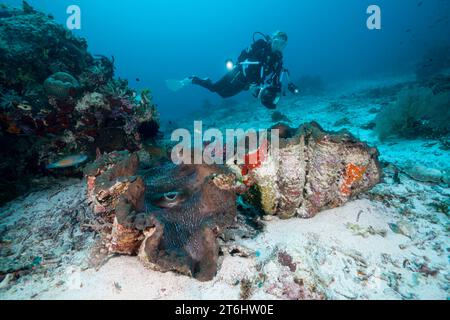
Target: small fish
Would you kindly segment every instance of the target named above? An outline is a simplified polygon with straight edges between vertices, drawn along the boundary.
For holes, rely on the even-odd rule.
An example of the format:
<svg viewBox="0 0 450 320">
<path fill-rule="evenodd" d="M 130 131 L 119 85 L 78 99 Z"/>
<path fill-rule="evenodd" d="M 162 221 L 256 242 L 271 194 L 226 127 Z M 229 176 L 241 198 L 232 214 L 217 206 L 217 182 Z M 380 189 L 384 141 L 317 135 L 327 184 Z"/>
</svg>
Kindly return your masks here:
<svg viewBox="0 0 450 320">
<path fill-rule="evenodd" d="M 398 234 L 402 234 L 401 230 L 400 229 L 397 224 L 392 223 L 388 223 L 388 224 L 390 228 L 393 232 Z"/>
<path fill-rule="evenodd" d="M 138 78 L 136 78 L 136 82 L 140 82 L 140 79 Z"/>
<path fill-rule="evenodd" d="M 406 223 L 399 222 L 398 224 L 392 223 L 388 223 L 388 224 L 390 228 L 394 233 L 398 234 L 411 238 L 411 231 L 409 227 Z"/>
<path fill-rule="evenodd" d="M 81 164 L 87 160 L 87 156 L 85 155 L 72 155 L 74 156 L 69 156 L 62 159 L 58 161 L 48 165 L 47 166 L 46 168 L 50 170 L 51 169 L 55 169 L 72 167 L 77 166 Z"/>
<path fill-rule="evenodd" d="M 119 293 L 122 289 L 121 285 L 117 282 L 114 282 L 114 287 Z"/>
</svg>

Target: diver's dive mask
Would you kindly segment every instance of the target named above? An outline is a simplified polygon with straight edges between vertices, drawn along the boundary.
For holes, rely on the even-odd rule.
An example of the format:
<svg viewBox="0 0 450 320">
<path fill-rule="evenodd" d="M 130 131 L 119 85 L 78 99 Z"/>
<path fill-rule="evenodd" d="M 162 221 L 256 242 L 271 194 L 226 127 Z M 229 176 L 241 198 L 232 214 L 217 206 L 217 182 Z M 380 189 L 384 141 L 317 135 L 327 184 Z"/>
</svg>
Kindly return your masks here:
<svg viewBox="0 0 450 320">
<path fill-rule="evenodd" d="M 271 43 L 272 49 L 274 51 L 282 52 L 285 48 L 287 44 L 287 42 L 282 39 L 276 38 L 274 39 L 273 39 Z"/>
<path fill-rule="evenodd" d="M 286 47 L 288 38 L 286 33 L 278 31 L 279 32 L 274 33 L 271 39 L 271 46 L 273 51 L 277 51 L 282 52 L 285 48 Z"/>
</svg>

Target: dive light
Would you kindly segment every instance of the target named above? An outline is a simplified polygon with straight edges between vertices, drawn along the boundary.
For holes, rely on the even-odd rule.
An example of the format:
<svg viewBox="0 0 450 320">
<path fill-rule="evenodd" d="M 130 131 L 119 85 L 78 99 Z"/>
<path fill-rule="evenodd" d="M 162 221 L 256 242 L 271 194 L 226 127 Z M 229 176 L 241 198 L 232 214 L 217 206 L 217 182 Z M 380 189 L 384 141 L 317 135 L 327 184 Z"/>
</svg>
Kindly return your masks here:
<svg viewBox="0 0 450 320">
<path fill-rule="evenodd" d="M 235 66 L 233 61 L 231 59 L 227 59 L 229 60 L 226 60 L 226 66 L 227 70 L 231 71 L 232 69 L 233 71 L 234 66 Z"/>
<path fill-rule="evenodd" d="M 298 88 L 295 84 L 291 83 L 290 84 L 289 82 L 288 89 L 291 93 L 295 94 L 299 93 L 299 89 Z"/>
</svg>

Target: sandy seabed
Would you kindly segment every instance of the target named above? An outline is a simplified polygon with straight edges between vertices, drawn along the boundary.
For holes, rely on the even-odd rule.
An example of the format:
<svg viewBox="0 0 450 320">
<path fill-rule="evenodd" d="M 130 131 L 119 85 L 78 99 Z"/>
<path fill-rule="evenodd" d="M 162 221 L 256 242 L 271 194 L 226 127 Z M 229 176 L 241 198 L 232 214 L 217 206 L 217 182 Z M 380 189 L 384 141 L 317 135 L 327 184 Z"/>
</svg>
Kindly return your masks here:
<svg viewBox="0 0 450 320">
<path fill-rule="evenodd" d="M 450 189 L 447 185 L 414 180 L 407 171 L 399 171 L 400 184 L 393 180 L 392 166 L 403 168 L 414 162 L 432 170 L 449 170 L 450 153 L 439 148 L 439 143 L 428 140 L 393 140 L 383 143 L 379 142 L 372 130 L 360 128 L 376 116 L 368 110 L 382 107 L 350 93 L 370 88 L 402 83 L 407 77 L 387 80 L 374 80 L 349 84 L 326 95 L 299 97 L 284 100 L 278 109 L 295 125 L 314 120 L 328 130 L 336 130 L 346 127 L 358 138 L 378 147 L 382 161 L 393 164 L 384 168 L 384 181 L 369 192 L 339 208 L 325 211 L 308 220 L 299 219 L 281 220 L 275 217 L 266 217 L 264 230 L 255 237 L 235 240 L 235 244 L 241 248 L 241 253 L 233 256 L 225 251 L 217 276 L 211 281 L 203 282 L 170 272 L 162 273 L 145 268 L 137 257 L 122 256 L 112 257 L 99 264 L 92 263 L 96 256 L 96 234 L 88 229 L 91 213 L 85 199 L 86 186 L 84 181 L 70 180 L 46 189 L 28 194 L 9 203 L 0 209 L 1 255 L 2 269 L 21 270 L 6 275 L 0 283 L 0 299 L 294 299 L 448 299 L 450 286 L 448 212 L 442 211 L 442 204 L 448 203 Z M 271 126 L 271 112 L 254 102 L 239 108 L 239 114 L 225 109 L 202 117 L 204 127 L 231 128 L 266 128 Z M 329 105 L 338 100 L 344 107 L 337 111 L 330 112 Z M 347 118 L 343 126 L 336 125 L 342 118 Z M 189 129 L 193 123 L 185 123 Z"/>
</svg>

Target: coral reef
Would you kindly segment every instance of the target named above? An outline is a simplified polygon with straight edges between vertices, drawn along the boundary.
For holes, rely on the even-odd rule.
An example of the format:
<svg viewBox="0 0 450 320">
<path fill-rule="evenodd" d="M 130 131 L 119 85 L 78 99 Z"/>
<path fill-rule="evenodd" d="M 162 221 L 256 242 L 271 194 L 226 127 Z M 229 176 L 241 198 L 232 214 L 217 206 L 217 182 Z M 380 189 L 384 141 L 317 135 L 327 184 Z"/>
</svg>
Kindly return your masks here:
<svg viewBox="0 0 450 320">
<path fill-rule="evenodd" d="M 434 94 L 437 94 L 446 92 L 450 91 L 450 74 L 448 73 L 446 74 L 438 74 L 432 77 L 423 80 L 419 82 L 420 86 L 431 88 Z"/>
<path fill-rule="evenodd" d="M 25 2 L 22 10 L 3 6 L 0 27 L 0 83 L 8 88 L 13 88 L 20 92 L 30 85 L 43 83 L 50 75 L 59 72 L 65 72 L 75 76 L 81 74 L 85 68 L 91 64 L 93 59 L 87 51 L 87 44 L 85 40 L 76 37 L 69 31 L 65 29 L 50 17 L 45 14 L 30 9 Z"/>
<path fill-rule="evenodd" d="M 26 189 L 28 182 L 33 176 L 44 174 L 48 164 L 69 155 L 84 154 L 91 158 L 95 156 L 97 148 L 104 152 L 126 149 L 132 151 L 140 149 L 144 140 L 156 138 L 159 127 L 159 118 L 149 90 L 145 90 L 140 94 L 129 88 L 127 80 L 114 79 L 114 60 L 101 55 L 93 56 L 88 52 L 86 41 L 75 36 L 48 16 L 33 9 L 25 1 L 22 10 L 3 6 L 0 27 L 0 140 L 2 147 L 0 156 L 6 163 L 6 167 L 0 167 L 0 175 L 4 177 L 4 181 L 0 182 L 0 202 L 14 197 L 22 189 Z M 20 186 L 14 186 L 20 178 Z M 70 173 L 66 170 L 59 172 Z"/>
<path fill-rule="evenodd" d="M 4 299 L 70 299 L 74 298 L 125 299 L 176 299 L 180 297 L 191 299 L 236 299 L 240 298 L 261 299 L 446 299 L 448 295 L 448 261 L 447 257 L 449 200 L 448 193 L 449 174 L 447 157 L 449 140 L 402 140 L 381 142 L 368 130 L 360 130 L 359 126 L 370 122 L 396 94 L 398 79 L 378 79 L 376 88 L 371 81 L 363 92 L 359 86 L 346 91 L 348 99 L 337 99 L 335 93 L 317 98 L 299 96 L 290 101 L 286 113 L 291 119 L 317 120 L 329 127 L 344 116 L 351 120 L 348 129 L 376 144 L 383 156 L 383 181 L 368 192 L 357 196 L 343 206 L 318 215 L 311 220 L 297 219 L 285 220 L 266 215 L 244 200 L 252 197 L 260 205 L 261 194 L 257 185 L 243 196 L 237 196 L 237 223 L 244 221 L 259 228 L 249 237 L 249 231 L 235 225 L 222 229 L 217 239 L 219 254 L 217 265 L 218 275 L 206 284 L 171 272 L 164 274 L 144 270 L 136 257 L 118 256 L 114 253 L 141 255 L 143 261 L 153 268 L 161 270 L 181 270 L 195 275 L 186 263 L 189 255 L 182 245 L 164 247 L 175 233 L 168 222 L 164 229 L 158 253 L 163 258 L 149 258 L 141 249 L 145 236 L 159 238 L 157 225 L 164 215 L 172 211 L 178 220 L 200 211 L 192 209 L 203 203 L 198 198 L 200 191 L 186 194 L 181 191 L 199 176 L 198 171 L 177 168 L 162 161 L 168 150 L 146 145 L 145 149 L 138 151 L 139 169 L 123 171 L 123 176 L 114 169 L 114 163 L 122 162 L 131 169 L 130 153 L 121 152 L 100 156 L 95 164 L 88 166 L 96 180 L 89 179 L 90 187 L 95 182 L 99 190 L 113 191 L 110 198 L 97 197 L 103 206 L 111 202 L 111 211 L 100 209 L 94 216 L 84 200 L 86 183 L 61 188 L 52 179 L 49 189 L 18 198 L 0 209 L 0 218 L 8 227 L 0 227 L 0 259 L 10 266 L 0 272 L 0 292 Z M 313 181 L 324 179 L 324 185 L 296 189 L 295 184 L 268 186 L 263 192 L 287 190 L 288 201 L 297 190 L 312 199 L 312 190 L 327 193 L 357 193 L 370 179 L 371 167 L 364 169 L 368 162 L 357 160 L 367 152 L 363 146 L 335 133 L 326 132 L 328 139 L 322 139 L 319 129 L 306 129 L 304 148 L 295 149 L 300 129 L 278 125 L 282 142 L 282 152 L 284 167 L 303 168 L 295 156 L 308 152 L 305 163 Z M 251 108 L 241 107 L 243 114 L 238 118 L 225 119 L 215 112 L 205 119 L 209 128 L 213 122 L 220 128 L 234 127 L 238 121 L 246 121 L 246 126 L 270 125 L 267 111 L 256 105 Z M 248 184 L 252 186 L 252 172 L 265 169 L 270 160 L 260 151 L 253 153 L 262 161 L 237 168 L 236 172 L 247 171 Z M 218 174 L 213 180 L 216 185 L 229 190 L 234 176 Z M 133 189 L 128 188 L 140 175 L 145 185 L 144 210 L 138 210 L 142 184 Z M 100 230 L 104 237 L 91 253 L 90 239 Z M 100 188 L 101 176 L 110 169 L 104 180 L 106 186 L 128 186 L 127 190 Z M 72 277 L 80 273 L 67 273 L 72 267 L 81 272 L 80 282 L 74 291 Z M 329 113 L 325 104 L 336 100 L 336 109 L 344 109 L 343 113 Z M 285 201 L 275 192 L 275 198 L 264 197 L 268 205 Z M 186 219 L 174 227 L 184 237 Z M 199 263 L 205 275 L 215 267 Z M 90 257 L 95 265 L 85 266 L 80 260 Z M 287 170 L 280 170 L 280 182 L 286 181 Z M 432 88 L 434 94 L 446 87 L 443 83 Z M 187 127 L 192 119 L 187 119 L 176 127 Z M 326 184 L 328 174 L 338 178 Z M 72 142 L 73 136 L 68 133 L 63 140 Z M 128 275 L 117 281 L 117 273 Z M 324 163 L 316 159 L 329 159 Z"/>
<path fill-rule="evenodd" d="M 434 94 L 432 88 L 422 87 L 404 88 L 398 95 L 397 101 L 393 104 L 387 105 L 376 117 L 376 130 L 381 140 L 393 136 L 398 136 L 408 138 L 424 137 L 429 138 L 436 138 L 450 134 L 450 108 L 448 107 L 450 103 L 450 91 L 446 91 Z"/>
<path fill-rule="evenodd" d="M 61 99 L 65 99 L 72 95 L 75 95 L 79 87 L 78 81 L 71 75 L 67 73 L 63 72 L 57 72 L 45 80 L 44 84 L 44 88 L 46 92 L 49 96 L 54 96 Z"/>
<path fill-rule="evenodd" d="M 0 96 L 0 109 L 2 109 L 6 110 L 11 109 L 19 105 L 22 100 L 22 98 L 12 90 L 11 91 L 5 92 Z"/>
<path fill-rule="evenodd" d="M 312 217 L 321 210 L 332 208 L 342 205 L 352 197 L 371 188 L 381 180 L 381 169 L 378 162 L 378 151 L 357 140 L 346 131 L 335 133 L 325 131 L 316 123 L 309 123 L 295 129 L 280 125 L 276 126 L 280 131 L 280 147 L 277 157 L 271 149 L 259 165 L 248 171 L 246 179 L 252 182 L 252 194 L 250 198 L 257 202 L 267 215 L 277 215 L 281 218 L 289 218 L 297 215 L 304 218 Z"/>
<path fill-rule="evenodd" d="M 88 92 L 83 96 L 81 100 L 78 101 L 75 107 L 76 112 L 82 113 L 88 111 L 92 111 L 110 108 L 103 94 L 96 92 Z"/>
</svg>

